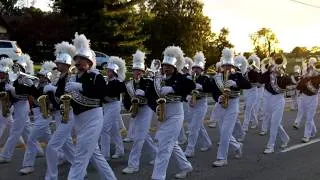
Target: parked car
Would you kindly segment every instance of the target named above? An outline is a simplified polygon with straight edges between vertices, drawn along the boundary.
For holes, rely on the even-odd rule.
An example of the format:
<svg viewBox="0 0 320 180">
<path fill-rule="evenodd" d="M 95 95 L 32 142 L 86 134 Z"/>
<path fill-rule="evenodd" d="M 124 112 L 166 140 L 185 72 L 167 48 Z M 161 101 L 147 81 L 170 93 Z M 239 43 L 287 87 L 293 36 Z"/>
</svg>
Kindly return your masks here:
<svg viewBox="0 0 320 180">
<path fill-rule="evenodd" d="M 107 64 L 109 61 L 109 56 L 103 53 L 95 51 L 96 57 L 96 65 L 98 69 L 102 69 L 103 66 L 107 65 Z"/>
<path fill-rule="evenodd" d="M 22 52 L 16 41 L 2 40 L 0 40 L 0 59 L 3 58 L 11 58 L 13 60 L 18 60 L 18 57 L 21 56 Z"/>
</svg>

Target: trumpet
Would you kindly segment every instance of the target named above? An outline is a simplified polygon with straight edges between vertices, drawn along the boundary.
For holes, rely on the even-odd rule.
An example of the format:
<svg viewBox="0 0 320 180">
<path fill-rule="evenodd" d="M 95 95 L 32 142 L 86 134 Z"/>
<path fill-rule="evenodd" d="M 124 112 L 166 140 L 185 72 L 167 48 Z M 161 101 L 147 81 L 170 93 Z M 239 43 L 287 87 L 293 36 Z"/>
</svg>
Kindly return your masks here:
<svg viewBox="0 0 320 180">
<path fill-rule="evenodd" d="M 4 117 L 8 117 L 10 113 L 10 109 L 9 94 L 7 92 L 3 91 L 1 92 L 0 93 L 0 99 L 2 106 L 2 114 Z"/>
<path fill-rule="evenodd" d="M 224 89 L 222 95 L 223 99 L 222 100 L 222 106 L 225 110 L 228 106 L 229 104 L 229 95 L 231 91 L 230 88 L 224 87 Z M 225 70 L 224 75 L 224 80 L 225 78 L 224 82 L 226 82 L 229 78 L 229 74 L 230 74 L 229 70 Z"/>
<path fill-rule="evenodd" d="M 51 114 L 50 110 L 50 106 L 48 98 L 48 95 L 41 95 L 37 100 L 39 104 L 41 113 L 42 113 L 43 118 L 47 119 L 50 115 Z"/>
<path fill-rule="evenodd" d="M 20 71 L 15 72 L 17 73 L 11 72 L 9 74 L 9 79 L 12 83 L 13 82 L 18 79 L 20 81 L 18 82 L 24 85 L 29 86 L 31 85 L 27 82 L 27 80 L 31 80 L 34 85 L 37 85 L 39 82 L 39 78 L 35 76 L 25 73 L 24 73 Z M 19 79 L 17 78 L 22 77 Z"/>
<path fill-rule="evenodd" d="M 158 117 L 158 121 L 163 122 L 165 119 L 165 108 L 166 100 L 164 96 L 162 95 L 157 99 L 156 103 L 159 105 L 156 107 L 156 112 Z M 161 80 L 161 84 L 160 88 L 161 87 L 165 86 L 165 79 L 166 75 L 164 74 Z"/>
</svg>

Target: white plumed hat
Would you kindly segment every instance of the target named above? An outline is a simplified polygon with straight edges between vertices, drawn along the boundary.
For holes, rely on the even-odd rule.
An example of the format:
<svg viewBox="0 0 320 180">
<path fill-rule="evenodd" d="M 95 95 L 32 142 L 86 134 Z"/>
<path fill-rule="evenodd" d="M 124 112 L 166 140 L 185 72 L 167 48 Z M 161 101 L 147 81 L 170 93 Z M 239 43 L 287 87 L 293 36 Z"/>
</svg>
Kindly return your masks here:
<svg viewBox="0 0 320 180">
<path fill-rule="evenodd" d="M 221 66 L 226 65 L 234 65 L 234 61 L 233 56 L 234 56 L 232 50 L 228 48 L 224 48 L 222 51 L 222 55 L 221 60 L 222 61 Z"/>
<path fill-rule="evenodd" d="M 55 69 L 57 67 L 55 63 L 51 61 L 45 61 L 42 65 L 42 66 L 39 72 L 37 73 L 44 76 L 51 81 L 54 79 L 52 79 L 53 77 L 53 72 Z"/>
<path fill-rule="evenodd" d="M 165 64 L 170 65 L 174 67 L 180 72 L 184 65 L 184 54 L 180 47 L 176 46 L 169 46 L 163 51 L 164 57 L 162 63 L 163 64 Z"/>
<path fill-rule="evenodd" d="M 308 62 L 308 66 L 314 66 L 314 65 L 317 61 L 318 60 L 314 57 L 310 57 L 312 58 L 309 58 Z"/>
<path fill-rule="evenodd" d="M 145 53 L 139 50 L 138 49 L 134 55 L 133 53 L 133 62 L 132 69 L 145 70 L 145 57 L 146 59 Z"/>
<path fill-rule="evenodd" d="M 108 64 L 106 68 L 111 70 L 116 74 L 117 74 L 119 80 L 122 81 L 125 79 L 125 75 L 127 70 L 126 71 L 126 66 L 125 62 L 122 58 L 115 56 L 111 56 L 109 59 L 110 62 Z"/>
<path fill-rule="evenodd" d="M 74 57 L 76 52 L 76 48 L 71 44 L 67 42 L 64 41 L 55 45 L 55 52 L 56 60 L 53 62 L 57 63 L 61 63 L 69 65 L 71 65 L 73 61 L 73 57 Z"/>
<path fill-rule="evenodd" d="M 79 34 L 77 33 L 75 33 L 75 38 L 73 40 L 73 45 L 74 45 L 76 49 L 76 53 L 74 57 L 74 58 L 78 56 L 85 58 L 92 62 L 92 66 L 91 69 L 94 69 L 96 66 L 96 62 L 95 53 L 91 50 L 90 45 L 90 40 L 88 40 L 84 34 L 77 35 Z"/>
<path fill-rule="evenodd" d="M 14 62 L 24 69 L 25 73 L 32 75 L 34 74 L 34 70 L 33 61 L 31 60 L 29 55 L 27 54 L 23 54 L 20 56 L 19 57 L 18 61 Z"/>
<path fill-rule="evenodd" d="M 12 59 L 8 58 L 2 58 L 0 61 L 0 72 L 7 73 L 9 73 L 12 69 L 13 64 L 14 64 Z"/>
<path fill-rule="evenodd" d="M 234 60 L 234 66 L 235 66 L 240 69 L 241 73 L 244 74 L 246 73 L 248 66 L 248 65 L 247 61 L 245 57 L 241 55 L 239 55 L 235 57 Z"/>
<path fill-rule="evenodd" d="M 203 70 L 204 70 L 206 61 L 205 62 L 205 57 L 203 53 L 203 52 L 200 51 L 199 53 L 198 51 L 194 57 L 194 62 L 192 66 L 193 67 L 198 67 L 202 69 Z"/>
</svg>

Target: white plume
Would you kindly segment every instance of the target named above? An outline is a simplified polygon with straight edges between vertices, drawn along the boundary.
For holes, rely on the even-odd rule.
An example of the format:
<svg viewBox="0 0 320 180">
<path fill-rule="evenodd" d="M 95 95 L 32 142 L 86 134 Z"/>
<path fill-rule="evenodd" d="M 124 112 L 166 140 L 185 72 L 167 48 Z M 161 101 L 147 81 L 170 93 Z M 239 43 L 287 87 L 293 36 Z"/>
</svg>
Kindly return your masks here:
<svg viewBox="0 0 320 180">
<path fill-rule="evenodd" d="M 82 48 L 86 49 L 90 49 L 90 40 L 88 40 L 84 34 L 80 34 L 80 36 L 76 31 L 75 36 L 74 40 L 73 38 L 73 43 L 76 49 L 82 49 Z"/>
<path fill-rule="evenodd" d="M 312 65 L 313 66 L 317 61 L 318 60 L 314 57 L 311 57 L 308 62 L 308 65 Z"/>
<path fill-rule="evenodd" d="M 52 72 L 54 68 L 56 68 L 57 67 L 55 63 L 51 61 L 45 61 L 42 65 L 40 72 L 41 71 L 48 71 Z"/>
<path fill-rule="evenodd" d="M 245 74 L 246 70 L 247 72 L 248 65 L 247 61 L 245 57 L 241 55 L 239 55 L 235 57 L 234 60 L 235 66 L 239 68 L 242 74 Z"/>
<path fill-rule="evenodd" d="M 7 68 L 12 69 L 13 64 L 14 64 L 12 59 L 8 58 L 2 58 L 0 61 L 0 66 L 5 67 L 9 67 Z"/>
<path fill-rule="evenodd" d="M 168 46 L 164 51 L 163 53 L 165 57 L 166 56 L 175 57 L 177 60 L 176 65 L 176 69 L 177 67 L 178 72 L 180 72 L 184 65 L 184 54 L 180 47 L 176 46 Z"/>
<path fill-rule="evenodd" d="M 224 48 L 222 51 L 222 58 L 225 59 L 232 59 L 233 58 L 233 54 L 232 50 L 228 48 Z"/>
<path fill-rule="evenodd" d="M 205 66 L 206 61 L 204 60 L 206 59 L 202 51 L 198 52 L 197 52 L 194 57 L 194 63 L 197 64 L 203 63 Z"/>
<path fill-rule="evenodd" d="M 58 54 L 65 53 L 69 54 L 72 58 L 75 55 L 76 51 L 75 47 L 71 44 L 67 42 L 64 41 L 55 45 L 55 56 L 58 56 Z"/>
<path fill-rule="evenodd" d="M 118 74 L 118 78 L 120 81 L 124 81 L 125 79 L 126 71 L 127 71 L 126 67 L 126 63 L 125 62 L 122 58 L 115 56 L 111 56 L 109 59 L 110 63 L 113 63 L 119 66 Z"/>
<path fill-rule="evenodd" d="M 27 73 L 31 75 L 34 75 L 34 66 L 33 62 L 28 54 L 22 54 L 21 57 L 26 63 L 27 65 L 25 70 L 26 72 Z"/>
<path fill-rule="evenodd" d="M 144 64 L 145 62 L 145 57 L 146 59 L 145 53 L 139 50 L 138 49 L 134 55 L 133 53 L 133 63 L 137 63 Z"/>
</svg>

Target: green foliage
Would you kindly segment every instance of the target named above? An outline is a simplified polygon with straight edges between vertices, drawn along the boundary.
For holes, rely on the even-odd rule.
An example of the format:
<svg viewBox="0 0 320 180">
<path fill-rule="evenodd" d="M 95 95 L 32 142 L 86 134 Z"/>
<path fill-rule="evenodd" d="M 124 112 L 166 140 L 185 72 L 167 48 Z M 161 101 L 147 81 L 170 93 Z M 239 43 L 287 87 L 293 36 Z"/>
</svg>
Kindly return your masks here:
<svg viewBox="0 0 320 180">
<path fill-rule="evenodd" d="M 168 46 L 173 45 L 180 46 L 183 50 L 186 56 L 192 57 L 198 51 L 203 51 L 205 46 L 208 46 L 208 44 L 213 37 L 211 32 L 210 19 L 206 16 L 203 15 L 203 3 L 197 0 L 149 0 L 148 8 L 150 11 L 152 18 L 146 24 L 145 28 L 146 32 L 151 36 L 145 43 L 146 47 L 151 51 L 150 58 L 160 58 L 164 49 Z"/>
<path fill-rule="evenodd" d="M 147 37 L 141 33 L 142 29 L 143 19 L 139 13 L 139 9 L 136 8 L 137 3 L 143 0 L 133 0 L 129 1 L 115 0 L 72 0 L 74 1 L 66 0 L 54 0 L 54 10 L 60 12 L 65 16 L 71 17 L 72 22 L 71 27 L 71 31 L 75 32 L 84 33 L 91 41 L 93 49 L 99 51 L 112 55 L 116 55 L 131 58 L 131 54 L 137 50 L 135 49 L 143 49 L 143 43 Z"/>
<path fill-rule="evenodd" d="M 280 51 L 279 50 L 278 47 L 279 41 L 276 36 L 274 32 L 271 29 L 267 28 L 261 28 L 261 29 L 254 33 L 250 35 L 250 38 L 253 44 L 254 48 L 254 52 L 262 59 L 271 55 L 271 53 Z"/>
<path fill-rule="evenodd" d="M 0 15 L 15 15 L 17 13 L 18 9 L 18 8 L 15 7 L 15 4 L 19 1 L 17 0 L 0 0 Z"/>
</svg>

